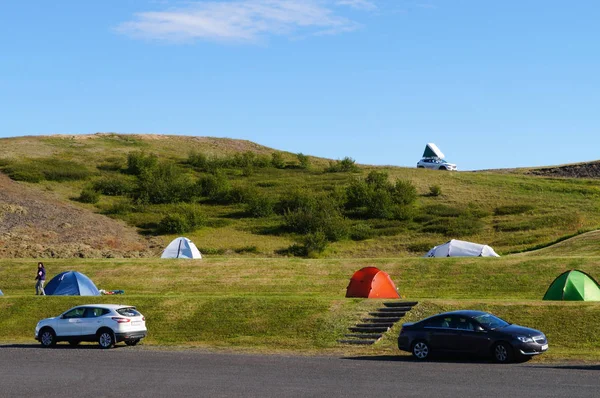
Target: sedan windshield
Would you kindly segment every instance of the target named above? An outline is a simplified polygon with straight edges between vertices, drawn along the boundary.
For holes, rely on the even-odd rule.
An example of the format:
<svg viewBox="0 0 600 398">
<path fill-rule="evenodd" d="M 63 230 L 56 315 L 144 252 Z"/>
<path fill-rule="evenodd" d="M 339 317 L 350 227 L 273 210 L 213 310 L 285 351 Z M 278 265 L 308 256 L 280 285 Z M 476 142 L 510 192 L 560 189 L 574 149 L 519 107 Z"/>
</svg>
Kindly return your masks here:
<svg viewBox="0 0 600 398">
<path fill-rule="evenodd" d="M 511 324 L 493 315 L 489 314 L 482 314 L 473 318 L 483 326 L 489 329 L 496 329 L 505 327 Z"/>
</svg>

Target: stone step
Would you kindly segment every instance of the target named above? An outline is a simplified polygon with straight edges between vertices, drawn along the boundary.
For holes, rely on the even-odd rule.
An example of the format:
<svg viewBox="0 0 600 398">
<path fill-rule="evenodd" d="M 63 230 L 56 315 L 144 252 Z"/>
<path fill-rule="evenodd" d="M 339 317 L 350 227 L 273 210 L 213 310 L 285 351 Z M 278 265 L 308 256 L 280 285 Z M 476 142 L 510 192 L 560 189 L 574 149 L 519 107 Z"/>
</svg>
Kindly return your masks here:
<svg viewBox="0 0 600 398">
<path fill-rule="evenodd" d="M 376 324 L 383 323 L 388 323 L 393 324 L 400 320 L 400 317 L 376 317 L 374 318 L 364 318 L 361 320 L 365 323 L 378 323 Z"/>
<path fill-rule="evenodd" d="M 353 334 L 345 334 L 344 337 L 349 338 L 353 338 L 366 340 L 369 339 L 376 340 L 380 339 L 383 335 L 380 333 L 355 333 Z"/>
<path fill-rule="evenodd" d="M 418 304 L 419 303 L 415 301 L 411 302 L 405 302 L 400 301 L 396 302 L 383 302 L 384 306 L 389 307 L 412 307 Z"/>
<path fill-rule="evenodd" d="M 406 307 L 387 307 L 379 308 L 377 311 L 381 313 L 396 312 L 406 312 L 410 311 L 412 307 L 408 307 L 404 306 Z"/>
<path fill-rule="evenodd" d="M 338 342 L 342 344 L 361 345 L 371 345 L 375 343 L 375 340 L 361 340 L 355 339 L 357 340 L 347 339 L 338 340 Z"/>
<path fill-rule="evenodd" d="M 388 331 L 390 329 L 386 326 L 382 326 L 378 325 L 372 326 L 360 326 L 364 324 L 360 324 L 354 327 L 350 327 L 349 329 L 351 332 L 364 333 L 384 333 Z"/>
<path fill-rule="evenodd" d="M 370 316 L 386 318 L 393 318 L 397 317 L 398 318 L 402 318 L 406 313 L 405 311 L 399 312 L 391 312 L 387 311 L 389 312 L 370 312 L 369 314 Z"/>
</svg>

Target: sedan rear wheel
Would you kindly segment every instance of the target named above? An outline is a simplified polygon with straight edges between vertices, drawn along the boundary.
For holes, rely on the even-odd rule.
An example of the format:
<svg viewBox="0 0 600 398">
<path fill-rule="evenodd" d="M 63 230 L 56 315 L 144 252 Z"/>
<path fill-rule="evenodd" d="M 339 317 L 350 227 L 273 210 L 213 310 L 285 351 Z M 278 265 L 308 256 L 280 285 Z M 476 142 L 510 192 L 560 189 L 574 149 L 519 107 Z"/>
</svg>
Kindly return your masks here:
<svg viewBox="0 0 600 398">
<path fill-rule="evenodd" d="M 413 346 L 412 352 L 413 356 L 420 360 L 424 360 L 428 357 L 430 353 L 430 349 L 427 343 L 423 341 L 417 341 Z"/>
<path fill-rule="evenodd" d="M 56 344 L 56 340 L 54 332 L 50 329 L 44 329 L 41 331 L 40 340 L 42 346 L 46 347 L 50 347 L 55 345 Z"/>
<path fill-rule="evenodd" d="M 513 356 L 513 352 L 512 348 L 509 344 L 502 342 L 500 342 L 495 346 L 494 351 L 494 357 L 497 362 L 502 363 L 506 363 L 511 361 Z"/>
<path fill-rule="evenodd" d="M 111 348 L 115 343 L 114 338 L 112 333 L 106 330 L 102 330 L 104 331 L 101 331 L 98 337 L 98 342 L 101 348 L 106 349 Z"/>
</svg>

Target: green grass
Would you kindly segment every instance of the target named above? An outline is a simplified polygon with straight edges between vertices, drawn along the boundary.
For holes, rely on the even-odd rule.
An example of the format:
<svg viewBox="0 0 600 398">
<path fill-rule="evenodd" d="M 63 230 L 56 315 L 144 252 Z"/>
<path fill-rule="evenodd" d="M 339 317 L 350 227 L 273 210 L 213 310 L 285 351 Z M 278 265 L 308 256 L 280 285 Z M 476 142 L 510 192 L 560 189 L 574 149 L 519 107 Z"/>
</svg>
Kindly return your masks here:
<svg viewBox="0 0 600 398">
<path fill-rule="evenodd" d="M 259 352 L 331 353 L 352 355 L 399 354 L 394 344 L 401 325 L 397 325 L 374 347 L 344 347 L 337 343 L 349 327 L 381 304 L 381 300 L 344 299 L 345 290 L 352 272 L 366 265 L 376 266 L 390 274 L 403 297 L 421 302 L 403 321 L 414 321 L 441 311 L 468 308 L 490 311 L 512 322 L 540 329 L 549 336 L 551 351 L 540 360 L 576 359 L 581 360 L 600 360 L 597 339 L 599 332 L 600 303 L 548 302 L 540 301 L 548 285 L 565 269 L 576 268 L 600 277 L 600 257 L 537 257 L 511 256 L 498 259 L 473 258 L 467 259 L 326 259 L 312 260 L 269 258 L 209 258 L 198 261 L 147 259 L 123 260 L 46 260 L 49 276 L 73 268 L 92 278 L 100 289 L 125 289 L 124 296 L 84 297 L 35 297 L 31 272 L 35 267 L 35 260 L 0 260 L 0 285 L 6 296 L 0 299 L 0 342 L 29 342 L 36 322 L 41 318 L 55 315 L 74 305 L 94 302 L 123 303 L 137 306 L 147 317 L 150 332 L 146 345 L 229 348 Z"/>
</svg>

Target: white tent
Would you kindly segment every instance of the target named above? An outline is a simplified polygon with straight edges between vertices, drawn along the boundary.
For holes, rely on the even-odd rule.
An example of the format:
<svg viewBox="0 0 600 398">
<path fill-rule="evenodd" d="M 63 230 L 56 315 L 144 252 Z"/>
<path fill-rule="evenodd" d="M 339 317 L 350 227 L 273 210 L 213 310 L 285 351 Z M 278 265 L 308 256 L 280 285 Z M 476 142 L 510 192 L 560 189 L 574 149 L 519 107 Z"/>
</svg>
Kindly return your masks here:
<svg viewBox="0 0 600 398">
<path fill-rule="evenodd" d="M 500 257 L 490 246 L 464 241 L 454 239 L 439 246 L 436 246 L 429 251 L 424 257 Z"/>
<path fill-rule="evenodd" d="M 188 239 L 184 237 L 179 237 L 175 239 L 166 247 L 161 256 L 161 258 L 172 258 L 195 259 L 201 259 L 202 257 L 200 252 L 193 242 Z"/>
<path fill-rule="evenodd" d="M 422 157 L 425 158 L 438 158 L 442 159 L 445 157 L 444 155 L 438 147 L 433 143 L 428 143 L 426 146 Z"/>
</svg>

